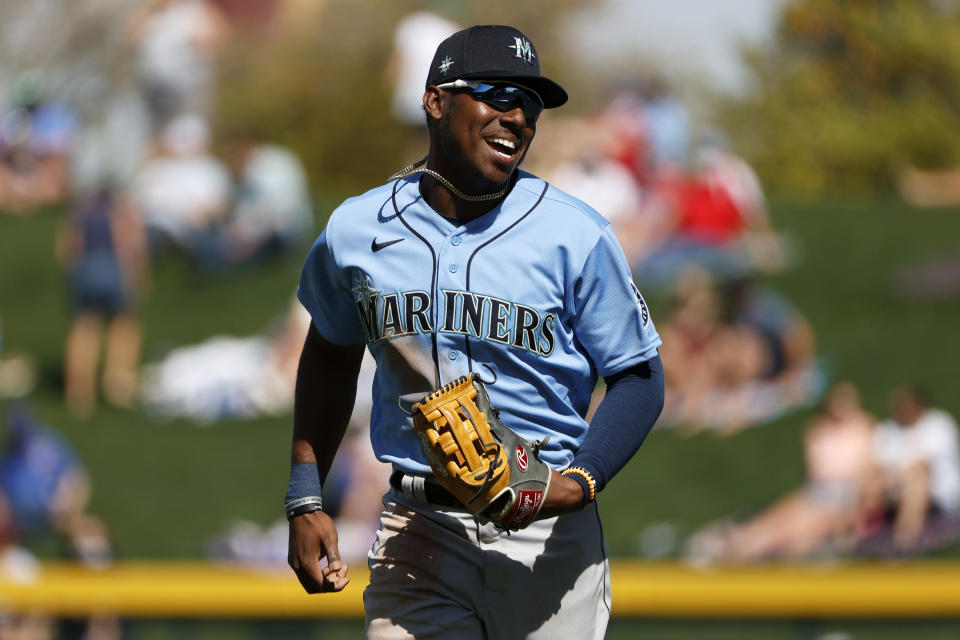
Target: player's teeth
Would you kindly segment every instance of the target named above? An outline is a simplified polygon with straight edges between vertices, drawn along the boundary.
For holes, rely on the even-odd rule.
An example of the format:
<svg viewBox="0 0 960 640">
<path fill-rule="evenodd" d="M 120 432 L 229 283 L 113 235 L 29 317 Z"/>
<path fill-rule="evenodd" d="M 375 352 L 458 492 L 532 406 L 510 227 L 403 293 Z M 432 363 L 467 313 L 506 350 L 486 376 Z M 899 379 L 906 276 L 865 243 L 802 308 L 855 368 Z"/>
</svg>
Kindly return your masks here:
<svg viewBox="0 0 960 640">
<path fill-rule="evenodd" d="M 514 142 L 506 139 L 496 138 L 498 139 L 493 139 L 493 142 L 501 145 L 513 150 L 516 146 Z"/>
</svg>

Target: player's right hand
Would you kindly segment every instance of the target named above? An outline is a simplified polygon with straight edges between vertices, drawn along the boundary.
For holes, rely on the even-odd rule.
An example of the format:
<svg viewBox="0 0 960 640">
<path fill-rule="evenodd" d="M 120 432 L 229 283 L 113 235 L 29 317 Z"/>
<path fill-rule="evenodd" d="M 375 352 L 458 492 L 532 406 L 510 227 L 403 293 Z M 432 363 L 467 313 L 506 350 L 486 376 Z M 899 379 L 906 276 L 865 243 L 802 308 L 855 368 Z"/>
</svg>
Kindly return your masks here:
<svg viewBox="0 0 960 640">
<path fill-rule="evenodd" d="M 338 547 L 338 538 L 336 528 L 331 518 L 321 510 L 294 517 L 289 524 L 288 563 L 295 573 L 307 593 L 336 592 L 341 591 L 349 582 L 347 575 L 348 567 L 340 558 Z M 324 557 L 327 561 L 326 565 L 320 564 Z"/>
</svg>

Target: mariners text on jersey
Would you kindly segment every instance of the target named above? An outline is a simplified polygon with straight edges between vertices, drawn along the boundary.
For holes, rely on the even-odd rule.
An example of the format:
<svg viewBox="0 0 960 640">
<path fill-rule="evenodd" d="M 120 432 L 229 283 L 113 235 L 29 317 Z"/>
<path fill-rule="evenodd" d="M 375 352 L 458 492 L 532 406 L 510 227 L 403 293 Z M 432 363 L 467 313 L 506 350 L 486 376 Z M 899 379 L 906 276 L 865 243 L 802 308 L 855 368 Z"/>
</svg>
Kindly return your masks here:
<svg viewBox="0 0 960 640">
<path fill-rule="evenodd" d="M 441 309 L 442 325 L 436 329 L 442 333 L 469 335 L 474 338 L 504 344 L 547 357 L 553 350 L 555 345 L 554 326 L 557 314 L 540 312 L 529 306 L 474 292 L 442 289 L 441 294 Z M 368 343 L 419 333 L 430 333 L 434 331 L 430 312 L 433 301 L 429 293 L 424 291 L 411 291 L 382 294 L 368 285 L 354 289 L 357 296 L 356 304 Z"/>
</svg>

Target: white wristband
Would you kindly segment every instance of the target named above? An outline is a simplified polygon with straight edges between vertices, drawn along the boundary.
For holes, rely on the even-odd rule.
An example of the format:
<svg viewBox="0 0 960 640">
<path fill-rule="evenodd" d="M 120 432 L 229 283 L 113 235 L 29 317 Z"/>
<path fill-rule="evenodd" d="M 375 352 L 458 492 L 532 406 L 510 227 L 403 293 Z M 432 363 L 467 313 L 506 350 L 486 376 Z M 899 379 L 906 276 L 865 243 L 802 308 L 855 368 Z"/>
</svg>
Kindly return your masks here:
<svg viewBox="0 0 960 640">
<path fill-rule="evenodd" d="M 289 502 L 284 505 L 287 519 L 289 520 L 296 516 L 315 511 L 322 510 L 322 498 L 319 496 L 307 496 Z"/>
</svg>

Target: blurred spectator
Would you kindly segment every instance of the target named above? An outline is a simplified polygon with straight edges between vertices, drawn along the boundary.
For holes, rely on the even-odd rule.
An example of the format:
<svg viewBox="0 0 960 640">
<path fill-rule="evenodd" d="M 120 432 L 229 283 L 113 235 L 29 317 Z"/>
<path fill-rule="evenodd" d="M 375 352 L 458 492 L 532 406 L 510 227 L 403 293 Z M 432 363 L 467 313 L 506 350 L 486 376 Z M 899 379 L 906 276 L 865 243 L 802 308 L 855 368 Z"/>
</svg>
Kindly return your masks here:
<svg viewBox="0 0 960 640">
<path fill-rule="evenodd" d="M 216 53 L 225 41 L 229 26 L 224 16 L 216 4 L 207 0 L 153 0 L 131 25 L 131 35 L 137 46 L 137 63 L 144 93 L 151 111 L 155 131 L 160 131 L 173 117 L 186 112 L 207 114 L 211 105 Z"/>
<path fill-rule="evenodd" d="M 659 169 L 666 168 L 681 168 L 686 166 L 690 143 L 690 120 L 686 106 L 663 77 L 655 75 L 644 82 L 642 98 L 642 108 L 647 127 L 652 164 Z"/>
<path fill-rule="evenodd" d="M 875 498 L 892 529 L 893 543 L 899 550 L 911 550 L 921 543 L 925 528 L 935 520 L 944 517 L 955 520 L 960 513 L 960 454 L 956 420 L 945 411 L 931 407 L 925 392 L 913 385 L 903 385 L 893 392 L 890 405 L 891 417 L 879 423 L 874 440 L 874 453 L 878 473 L 875 488 Z"/>
<path fill-rule="evenodd" d="M 87 197 L 105 184 L 111 184 L 128 187 L 145 159 L 152 143 L 152 132 L 146 105 L 137 91 L 129 86 L 100 85 L 92 81 L 85 110 L 83 123 L 78 135 L 72 159 L 71 174 L 71 190 L 74 197 Z"/>
<path fill-rule="evenodd" d="M 855 542 L 872 455 L 872 437 L 875 418 L 862 409 L 858 391 L 850 382 L 836 384 L 828 394 L 822 410 L 807 429 L 804 439 L 804 457 L 806 465 L 806 482 L 803 487 L 789 494 L 747 521 L 733 525 L 715 525 L 692 537 L 688 549 L 691 559 L 743 562 L 782 558 L 802 558 L 825 552 L 849 551 Z"/>
<path fill-rule="evenodd" d="M 811 404 L 822 394 L 824 377 L 815 360 L 813 331 L 804 316 L 778 292 L 749 279 L 736 280 L 723 287 L 717 287 L 708 271 L 698 267 L 689 267 L 675 280 L 674 309 L 659 329 L 664 341 L 661 351 L 665 365 L 667 392 L 666 405 L 660 421 L 661 425 L 681 424 L 686 430 L 715 429 L 726 436 L 740 429 L 767 421 L 786 411 Z"/>
<path fill-rule="evenodd" d="M 298 361 L 309 322 L 309 316 L 298 302 L 294 300 L 277 330 L 246 338 L 216 336 L 199 344 L 176 348 L 159 361 L 145 366 L 139 393 L 140 402 L 151 415 L 162 418 L 186 417 L 202 423 L 231 419 L 240 419 L 285 413 L 291 409 Z"/>
<path fill-rule="evenodd" d="M 574 135 L 579 142 L 572 157 L 551 169 L 549 174 L 551 183 L 589 204 L 614 225 L 614 230 L 627 229 L 639 216 L 642 194 L 631 173 L 620 164 L 610 159 L 605 148 L 607 139 L 612 137 L 611 132 L 600 122 L 584 119 L 574 129 L 569 122 L 569 134 Z M 618 231 L 618 237 L 625 235 L 622 231 Z"/>
<path fill-rule="evenodd" d="M 629 98 L 619 98 L 605 109 L 588 117 L 569 117 L 553 122 L 548 136 L 525 163 L 536 166 L 532 170 L 547 177 L 549 182 L 588 203 L 609 221 L 628 259 L 645 255 L 651 246 L 657 246 L 670 226 L 669 213 L 662 199 L 650 189 L 642 185 L 626 157 L 635 149 L 631 133 L 630 126 L 637 125 Z"/>
<path fill-rule="evenodd" d="M 646 188 L 652 183 L 653 175 L 652 155 L 650 148 L 650 124 L 646 116 L 640 90 L 634 82 L 626 81 L 616 91 L 616 95 L 596 117 L 604 124 L 607 131 L 605 150 L 610 159 L 620 164 L 630 172 L 638 184 Z"/>
<path fill-rule="evenodd" d="M 696 151 L 696 165 L 702 182 L 715 192 L 725 192 L 742 222 L 740 239 L 753 265 L 765 270 L 775 270 L 781 267 L 784 259 L 782 246 L 772 230 L 763 191 L 756 173 L 746 162 L 732 151 L 724 135 L 716 133 L 703 136 Z"/>
<path fill-rule="evenodd" d="M 73 210 L 60 231 L 58 239 L 58 254 L 69 275 L 73 317 L 66 341 L 64 367 L 66 405 L 74 414 L 86 418 L 96 405 L 96 384 L 102 334 L 106 337 L 102 390 L 105 399 L 114 406 L 131 407 L 134 400 L 141 343 L 141 327 L 137 310 L 138 300 L 149 276 L 145 234 L 137 211 L 126 195 L 111 187 L 103 186 L 94 192 L 78 199 Z"/>
<path fill-rule="evenodd" d="M 222 269 L 250 262 L 269 255 L 286 251 L 299 246 L 312 237 L 313 213 L 310 201 L 308 180 L 304 168 L 295 154 L 286 148 L 272 144 L 256 144 L 248 140 L 234 141 L 232 159 L 239 178 L 233 207 L 226 219 L 201 235 L 195 250 L 195 256 L 200 265 L 209 269 Z"/>
<path fill-rule="evenodd" d="M 165 126 L 161 134 L 159 154 L 147 161 L 135 177 L 133 187 L 135 202 L 142 213 L 147 232 L 151 255 L 157 256 L 175 250 L 191 255 L 202 232 L 222 221 L 227 212 L 231 195 L 231 181 L 228 169 L 209 152 L 210 129 L 206 120 L 195 114 L 178 116 Z"/>
<path fill-rule="evenodd" d="M 422 103 L 426 80 L 426 71 L 429 67 L 438 44 L 447 37 L 461 28 L 457 25 L 430 11 L 417 11 L 406 16 L 398 22 L 394 32 L 393 48 L 387 68 L 388 80 L 393 88 L 393 98 L 391 106 L 394 117 L 400 123 L 419 132 L 425 133 L 426 123 Z"/>
<path fill-rule="evenodd" d="M 14 104 L 0 114 L 0 210 L 23 213 L 44 205 L 60 202 L 66 197 L 69 181 L 69 160 L 77 127 L 76 115 L 68 105 L 44 94 L 42 77 L 37 71 L 21 75 L 16 85 Z"/>
<path fill-rule="evenodd" d="M 409 159 L 421 158 L 428 143 L 426 120 L 422 103 L 426 81 L 426 71 L 430 66 L 435 51 L 440 42 L 462 27 L 430 11 L 422 10 L 409 14 L 400 20 L 395 28 L 393 46 L 386 67 L 386 81 L 392 89 L 391 109 L 394 119 L 403 127 L 404 139 L 402 153 Z"/>
<path fill-rule="evenodd" d="M 0 546 L 10 550 L 12 544 L 25 543 L 51 532 L 57 534 L 64 543 L 69 556 L 94 569 L 102 569 L 113 563 L 113 554 L 108 529 L 101 520 L 87 511 L 91 490 L 90 479 L 72 448 L 59 433 L 41 423 L 25 407 L 14 407 L 6 415 L 3 450 L 0 454 Z M 105 640 L 121 637 L 118 619 L 101 614 L 83 623 L 85 638 Z M 36 620 L 28 620 L 26 626 L 35 630 Z"/>
<path fill-rule="evenodd" d="M 632 264 L 638 280 L 652 287 L 668 288 L 681 270 L 692 264 L 701 265 L 719 278 L 740 277 L 758 269 L 773 270 L 781 268 L 785 262 L 784 247 L 771 228 L 761 187 L 753 170 L 740 158 L 727 149 L 719 136 L 708 136 L 703 139 L 696 153 L 696 174 L 678 182 L 672 181 L 657 187 L 670 202 L 673 209 L 671 228 L 665 236 L 663 244 Z"/>
<path fill-rule="evenodd" d="M 721 293 L 725 307 L 725 323 L 734 330 L 735 338 L 731 344 L 724 345 L 727 353 L 719 353 L 720 360 L 726 362 L 739 359 L 737 379 L 744 381 L 752 379 L 773 379 L 808 364 L 815 356 L 815 340 L 813 330 L 806 318 L 782 295 L 772 288 L 751 277 L 732 279 L 722 284 Z"/>
</svg>

